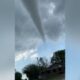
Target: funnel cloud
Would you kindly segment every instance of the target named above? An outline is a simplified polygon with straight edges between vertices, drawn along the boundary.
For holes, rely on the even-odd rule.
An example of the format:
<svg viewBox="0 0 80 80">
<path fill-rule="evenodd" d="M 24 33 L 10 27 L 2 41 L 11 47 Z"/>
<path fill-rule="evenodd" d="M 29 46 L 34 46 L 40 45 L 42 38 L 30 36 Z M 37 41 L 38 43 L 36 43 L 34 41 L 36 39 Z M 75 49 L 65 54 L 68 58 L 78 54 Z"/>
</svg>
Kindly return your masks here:
<svg viewBox="0 0 80 80">
<path fill-rule="evenodd" d="M 43 29 L 42 30 L 42 25 L 39 13 L 38 11 L 37 0 L 22 0 L 23 3 L 25 7 L 29 12 L 32 19 L 37 28 L 40 33 L 41 36 L 43 40 L 45 39 Z"/>
<path fill-rule="evenodd" d="M 16 6 L 15 4 L 16 8 L 16 18 L 15 16 L 16 21 L 15 34 L 16 34 L 15 39 L 16 40 L 15 43 L 15 47 L 17 52 L 22 51 L 24 51 L 37 48 L 42 42 L 43 44 L 42 38 L 45 41 L 44 39 L 46 38 L 46 43 L 49 40 L 53 42 L 54 44 L 54 40 L 56 42 L 60 40 L 60 39 L 64 40 L 64 32 L 65 22 L 64 18 L 65 20 L 65 15 L 64 15 L 62 7 L 61 9 L 58 13 L 58 14 L 56 14 L 57 12 L 56 11 L 58 10 L 57 6 L 59 6 L 59 5 L 64 3 L 64 2 L 57 0 L 56 2 L 51 0 L 16 0 Z M 55 8 L 52 7 L 55 6 Z"/>
</svg>

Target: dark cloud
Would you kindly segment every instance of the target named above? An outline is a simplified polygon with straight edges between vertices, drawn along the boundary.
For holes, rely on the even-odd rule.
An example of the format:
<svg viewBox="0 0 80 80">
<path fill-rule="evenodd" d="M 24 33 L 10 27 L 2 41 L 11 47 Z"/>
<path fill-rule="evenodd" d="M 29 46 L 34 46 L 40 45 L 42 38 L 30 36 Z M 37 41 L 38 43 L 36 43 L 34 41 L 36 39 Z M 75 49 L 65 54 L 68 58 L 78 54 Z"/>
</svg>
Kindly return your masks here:
<svg viewBox="0 0 80 80">
<path fill-rule="evenodd" d="M 51 18 L 45 22 L 45 32 L 50 39 L 55 40 L 59 38 L 64 31 L 63 30 L 63 23 L 62 25 L 61 21 L 54 17 Z"/>
<path fill-rule="evenodd" d="M 15 23 L 16 23 L 15 32 L 15 36 L 16 34 L 15 38 L 16 42 L 15 40 L 15 47 L 17 51 L 24 50 L 35 47 L 35 46 L 37 43 L 38 39 L 40 39 L 40 35 L 39 35 L 37 30 L 28 12 L 26 11 L 28 10 L 25 11 L 24 7 L 21 5 L 19 1 L 16 2 L 17 4 L 19 2 L 19 5 L 16 4 L 16 8 L 17 6 L 16 11 L 16 15 L 15 20 L 16 18 Z"/>
<path fill-rule="evenodd" d="M 53 3 L 51 0 L 49 1 L 49 0 L 45 0 L 45 1 L 43 1 L 41 0 L 39 1 L 39 6 L 38 7 L 39 7 L 38 9 L 39 9 L 36 14 L 34 13 L 34 10 L 36 12 L 35 9 L 34 9 L 31 11 L 31 8 L 29 4 L 28 8 L 30 8 L 30 11 L 29 10 L 27 10 L 27 8 L 25 9 L 23 5 L 19 4 L 16 5 L 17 8 L 16 8 L 16 28 L 15 29 L 16 36 L 15 36 L 16 37 L 15 45 L 17 45 L 15 46 L 16 47 L 16 51 L 20 51 L 20 50 L 26 50 L 26 49 L 36 48 L 38 43 L 40 43 L 42 40 L 41 40 L 40 34 L 38 32 L 37 28 L 37 29 L 35 24 L 37 23 L 38 25 L 37 26 L 39 25 L 39 27 L 42 27 L 42 31 L 44 31 L 44 35 L 46 35 L 48 39 L 50 39 L 54 41 L 55 39 L 58 39 L 61 36 L 64 30 L 63 30 L 63 27 L 64 27 L 64 17 L 63 16 L 65 15 L 63 13 L 55 14 L 55 12 L 54 12 L 55 10 L 54 9 L 56 9 L 56 4 Z M 34 24 L 34 22 L 33 21 L 34 19 L 32 19 L 32 18 L 35 18 L 36 16 L 40 17 L 40 19 L 39 19 L 38 18 L 36 19 L 36 23 Z M 51 14 L 49 13 L 49 9 L 52 8 L 51 10 L 53 11 L 53 14 Z M 36 14 L 38 14 L 39 12 L 40 16 L 35 14 Z M 39 22 L 43 22 L 41 24 Z M 36 6 L 33 7 L 36 8 Z M 35 15 L 33 15 L 33 12 Z M 19 1 L 17 3 L 19 3 Z M 31 16 L 29 14 L 31 14 Z M 40 21 L 38 22 L 38 20 Z M 38 12 L 38 11 L 40 11 Z M 31 18 L 31 17 L 33 17 Z M 60 2 L 59 2 L 60 3 Z M 35 3 L 34 3 L 35 4 Z M 51 5 L 52 4 L 52 5 Z M 21 7 L 20 6 L 21 6 Z M 26 7 L 27 7 L 27 6 Z M 54 8 L 53 8 L 54 7 Z M 29 12 L 28 11 L 29 11 Z M 44 21 L 45 20 L 45 21 Z M 40 24 L 40 25 L 39 24 Z M 41 25 L 42 24 L 42 25 Z M 38 29 L 39 29 L 39 28 Z"/>
<path fill-rule="evenodd" d="M 31 17 L 39 32 L 43 40 L 45 39 L 45 37 L 42 27 L 42 25 L 39 13 L 38 9 L 38 5 L 37 0 L 32 1 L 34 0 L 24 0 L 21 2 L 23 2 L 26 9 L 28 10 Z"/>
<path fill-rule="evenodd" d="M 65 0 L 52 0 L 56 5 L 55 14 L 63 13 L 65 8 Z"/>
</svg>

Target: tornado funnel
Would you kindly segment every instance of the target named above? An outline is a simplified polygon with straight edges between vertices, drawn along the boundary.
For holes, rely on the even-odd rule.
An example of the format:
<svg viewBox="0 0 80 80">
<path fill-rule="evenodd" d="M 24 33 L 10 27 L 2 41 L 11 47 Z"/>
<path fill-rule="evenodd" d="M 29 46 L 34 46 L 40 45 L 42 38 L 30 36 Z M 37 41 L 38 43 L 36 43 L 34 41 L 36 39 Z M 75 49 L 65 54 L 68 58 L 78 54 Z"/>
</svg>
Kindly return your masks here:
<svg viewBox="0 0 80 80">
<path fill-rule="evenodd" d="M 44 34 L 42 27 L 41 21 L 38 9 L 37 0 L 22 0 L 23 3 L 25 7 L 29 12 L 32 19 L 38 30 L 43 40 L 45 39 Z"/>
</svg>

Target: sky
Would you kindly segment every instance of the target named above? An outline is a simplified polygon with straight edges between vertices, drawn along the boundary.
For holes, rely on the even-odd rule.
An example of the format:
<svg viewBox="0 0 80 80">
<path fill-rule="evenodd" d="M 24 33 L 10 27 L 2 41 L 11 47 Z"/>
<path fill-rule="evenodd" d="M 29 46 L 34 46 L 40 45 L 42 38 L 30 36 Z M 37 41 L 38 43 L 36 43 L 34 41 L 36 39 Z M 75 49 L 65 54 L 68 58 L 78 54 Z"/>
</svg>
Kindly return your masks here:
<svg viewBox="0 0 80 80">
<path fill-rule="evenodd" d="M 64 7 L 65 1 L 63 0 L 37 0 L 39 1 L 35 0 L 34 1 L 32 0 L 26 0 L 28 1 L 24 0 L 22 1 L 20 0 L 16 0 L 15 3 L 15 12 L 16 10 L 15 15 L 15 48 L 16 52 L 15 57 L 15 66 L 16 70 L 21 71 L 25 65 L 27 65 L 31 63 L 34 63 L 35 62 L 37 57 L 44 57 L 48 59 L 49 61 L 50 59 L 50 57 L 54 54 L 52 53 L 58 50 L 65 49 L 65 15 L 64 11 L 65 5 Z"/>
</svg>

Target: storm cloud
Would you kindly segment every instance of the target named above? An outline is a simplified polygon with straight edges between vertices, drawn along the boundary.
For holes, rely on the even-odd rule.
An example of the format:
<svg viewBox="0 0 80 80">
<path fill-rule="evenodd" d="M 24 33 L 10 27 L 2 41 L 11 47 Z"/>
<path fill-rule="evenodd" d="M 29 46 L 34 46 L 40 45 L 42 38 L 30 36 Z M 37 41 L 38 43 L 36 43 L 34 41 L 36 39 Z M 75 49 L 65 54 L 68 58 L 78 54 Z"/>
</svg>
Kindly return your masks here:
<svg viewBox="0 0 80 80">
<path fill-rule="evenodd" d="M 37 28 L 43 40 L 45 39 L 45 37 L 42 27 L 42 25 L 39 13 L 38 8 L 38 3 L 37 2 L 39 1 L 35 0 L 34 1 L 32 0 L 22 0 L 22 1 L 24 4 L 26 9 L 28 10 L 31 17 Z"/>
<path fill-rule="evenodd" d="M 15 34 L 16 39 L 15 44 L 16 51 L 25 51 L 27 49 L 31 49 L 36 48 L 41 42 L 42 44 L 42 38 L 39 36 L 43 35 L 47 37 L 45 37 L 47 41 L 47 39 L 49 39 L 53 41 L 57 40 L 56 41 L 60 38 L 58 37 L 61 37 L 64 33 L 65 21 L 65 17 L 63 16 L 65 16 L 62 10 L 59 10 L 63 13 L 59 13 L 59 11 L 57 15 L 56 12 L 58 4 L 60 5 L 62 3 L 63 5 L 63 1 L 57 1 L 57 2 L 50 0 L 43 0 L 45 1 L 41 0 L 37 1 L 35 4 L 35 1 L 34 1 L 32 5 L 31 2 L 29 6 L 29 4 L 26 4 L 26 9 L 25 7 L 22 2 L 23 1 L 17 0 L 16 1 L 16 19 L 15 17 L 16 21 L 16 25 L 15 30 L 16 36 Z M 36 3 L 38 2 L 38 6 L 37 7 Z M 38 16 L 37 17 L 37 18 L 34 17 Z M 40 27 L 42 29 L 39 29 Z M 39 32 L 37 31 L 40 30 Z M 38 33 L 40 32 L 41 34 Z M 39 28 L 37 28 L 38 26 Z"/>
</svg>

